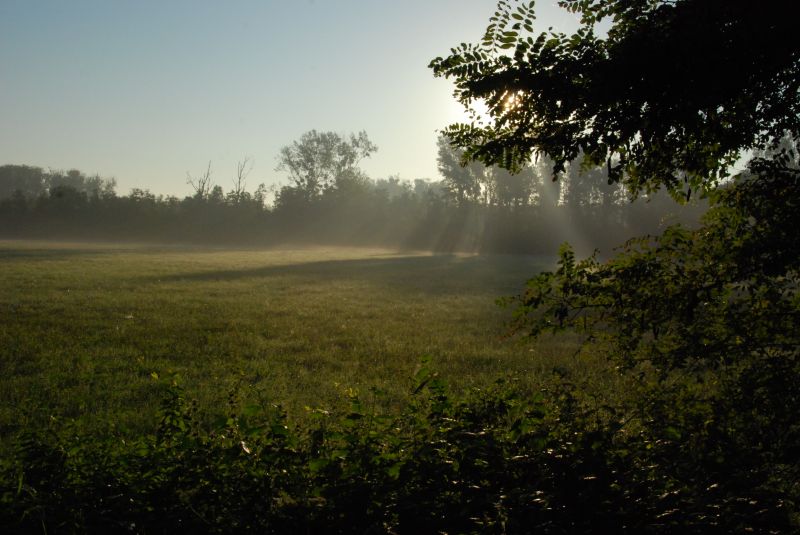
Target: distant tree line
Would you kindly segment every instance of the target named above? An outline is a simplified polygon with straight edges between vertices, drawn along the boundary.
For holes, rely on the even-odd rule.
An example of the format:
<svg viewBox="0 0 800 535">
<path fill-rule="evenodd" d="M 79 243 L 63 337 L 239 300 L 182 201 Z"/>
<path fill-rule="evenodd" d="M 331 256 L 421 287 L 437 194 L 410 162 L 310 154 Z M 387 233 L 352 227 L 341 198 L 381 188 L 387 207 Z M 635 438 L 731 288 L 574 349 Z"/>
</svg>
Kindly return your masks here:
<svg viewBox="0 0 800 535">
<path fill-rule="evenodd" d="M 566 239 L 582 249 L 607 249 L 630 236 L 656 231 L 664 220 L 694 222 L 703 210 L 703 205 L 677 206 L 665 193 L 650 194 L 648 203 L 630 203 L 624 189 L 618 184 L 609 185 L 605 171 L 598 168 L 584 168 L 580 158 L 568 164 L 558 181 L 552 181 L 552 161 L 542 159 L 516 173 L 474 162 L 462 165 L 464 155 L 443 137 L 438 140 L 438 167 L 442 180 L 403 180 L 396 176 L 372 180 L 358 165 L 378 149 L 363 132 L 345 137 L 335 133 L 310 131 L 279 151 L 277 170 L 288 174 L 288 183 L 273 192 L 263 184 L 250 191 L 246 182 L 253 163 L 247 159 L 237 163 L 228 192 L 214 182 L 211 162 L 201 175 L 186 175 L 194 194 L 181 199 L 135 188 L 127 195 L 118 195 L 115 180 L 72 170 L 65 172 L 24 165 L 0 165 L 0 238 L 115 240 L 248 245 L 327 244 L 388 246 L 439 251 L 472 251 L 510 253 L 550 252 Z"/>
</svg>

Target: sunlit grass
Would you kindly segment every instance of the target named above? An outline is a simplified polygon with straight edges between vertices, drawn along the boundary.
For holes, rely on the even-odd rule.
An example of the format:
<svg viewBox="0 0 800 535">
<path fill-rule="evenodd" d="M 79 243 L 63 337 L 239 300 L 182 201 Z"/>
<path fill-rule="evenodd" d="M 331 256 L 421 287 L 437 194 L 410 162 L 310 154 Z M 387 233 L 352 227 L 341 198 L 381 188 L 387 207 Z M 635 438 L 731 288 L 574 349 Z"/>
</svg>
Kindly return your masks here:
<svg viewBox="0 0 800 535">
<path fill-rule="evenodd" d="M 175 373 L 203 408 L 222 414 L 229 391 L 237 391 L 244 402 L 279 403 L 300 416 L 305 406 L 332 408 L 343 402 L 342 389 L 348 386 L 367 393 L 374 387 L 386 392 L 381 402 L 391 407 L 407 397 L 414 369 L 422 356 L 430 355 L 437 370 L 455 391 L 482 386 L 510 373 L 532 386 L 555 366 L 568 366 L 574 348 L 551 342 L 525 346 L 504 336 L 510 312 L 495 305 L 496 297 L 517 293 L 526 279 L 539 270 L 551 267 L 552 258 L 513 256 L 434 255 L 373 249 L 226 250 L 193 248 L 0 242 L 0 429 L 2 434 L 52 418 L 73 419 L 90 428 L 105 418 L 135 432 L 150 428 L 166 383 Z"/>
</svg>

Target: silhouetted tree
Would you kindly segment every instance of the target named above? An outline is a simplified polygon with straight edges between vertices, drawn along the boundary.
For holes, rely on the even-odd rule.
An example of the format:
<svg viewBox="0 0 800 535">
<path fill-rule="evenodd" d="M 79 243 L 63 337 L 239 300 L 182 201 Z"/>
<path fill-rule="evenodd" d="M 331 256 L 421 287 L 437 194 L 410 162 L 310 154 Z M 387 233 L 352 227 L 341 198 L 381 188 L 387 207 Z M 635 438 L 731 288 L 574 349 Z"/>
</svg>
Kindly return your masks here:
<svg viewBox="0 0 800 535">
<path fill-rule="evenodd" d="M 211 166 L 211 162 L 210 160 L 204 173 L 195 177 L 193 176 L 187 171 L 187 184 L 191 186 L 194 191 L 194 198 L 202 200 L 207 199 L 211 192 L 214 185 L 211 179 L 212 171 Z"/>
<path fill-rule="evenodd" d="M 4 165 L 0 167 L 0 199 L 11 197 L 17 192 L 24 197 L 33 198 L 42 194 L 47 190 L 48 182 L 48 177 L 41 167 L 37 167 L 24 165 Z"/>
<path fill-rule="evenodd" d="M 345 138 L 334 132 L 319 132 L 312 130 L 302 135 L 300 139 L 280 150 L 276 170 L 287 172 L 291 183 L 290 187 L 297 191 L 295 195 L 283 191 L 279 197 L 285 200 L 289 198 L 302 198 L 309 201 L 319 198 L 324 191 L 339 187 L 346 187 L 362 179 L 363 175 L 358 168 L 359 162 L 377 151 L 377 147 L 369 139 L 366 132 L 362 131 Z"/>
<path fill-rule="evenodd" d="M 103 178 L 98 175 L 88 176 L 76 169 L 72 169 L 66 172 L 59 171 L 50 171 L 46 176 L 46 181 L 48 188 L 51 192 L 60 188 L 66 187 L 85 194 L 90 197 L 107 197 L 115 195 L 116 180 L 112 178 Z"/>
<path fill-rule="evenodd" d="M 795 101 L 800 74 L 797 62 L 798 48 L 794 27 L 786 23 L 788 4 L 775 3 L 771 9 L 754 2 L 735 0 L 650 1 L 566 0 L 560 3 L 581 16 L 583 25 L 573 36 L 551 31 L 533 34 L 534 4 L 501 1 L 481 44 L 456 46 L 450 56 L 430 62 L 435 75 L 451 78 L 456 84 L 455 96 L 467 107 L 478 100 L 486 103 L 492 123 L 452 125 L 444 132 L 472 158 L 517 169 L 537 153 L 548 154 L 559 173 L 583 151 L 591 164 L 607 166 L 611 180 L 622 181 L 632 194 L 664 185 L 671 189 L 711 187 L 726 175 L 743 150 L 781 138 L 786 130 L 796 134 L 800 128 L 800 112 Z M 612 20 L 612 29 L 604 39 L 593 30 L 601 19 Z"/>
<path fill-rule="evenodd" d="M 246 190 L 246 179 L 253 167 L 253 163 L 249 157 L 245 157 L 244 160 L 237 162 L 235 176 L 233 180 L 233 188 L 226 197 L 232 204 L 238 204 L 249 199 L 249 194 Z"/>
<path fill-rule="evenodd" d="M 463 205 L 469 203 L 474 203 L 481 199 L 482 187 L 486 179 L 486 168 L 479 162 L 468 162 L 463 159 L 463 151 L 453 146 L 448 138 L 444 136 L 440 136 L 437 141 L 438 149 L 437 163 L 439 171 L 443 178 L 443 184 L 448 195 L 457 205 Z"/>
<path fill-rule="evenodd" d="M 532 167 L 527 167 L 516 173 L 511 173 L 505 169 L 496 166 L 491 168 L 489 176 L 490 197 L 493 203 L 505 208 L 518 208 L 530 205 L 537 194 L 537 186 L 538 178 Z"/>
</svg>

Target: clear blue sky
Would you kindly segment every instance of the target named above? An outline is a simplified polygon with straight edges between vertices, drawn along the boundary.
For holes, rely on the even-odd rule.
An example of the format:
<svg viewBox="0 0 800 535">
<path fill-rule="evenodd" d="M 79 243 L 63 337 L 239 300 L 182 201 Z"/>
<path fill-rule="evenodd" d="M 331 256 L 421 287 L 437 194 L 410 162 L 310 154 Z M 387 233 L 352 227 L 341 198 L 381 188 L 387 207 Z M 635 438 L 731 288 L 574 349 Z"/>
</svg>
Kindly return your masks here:
<svg viewBox="0 0 800 535">
<path fill-rule="evenodd" d="M 189 193 L 185 172 L 200 174 L 211 160 L 214 181 L 228 190 L 237 161 L 248 155 L 255 163 L 247 185 L 282 183 L 285 178 L 275 170 L 277 150 L 311 129 L 348 133 L 365 130 L 380 150 L 362 166 L 371 177 L 436 178 L 436 130 L 462 117 L 448 81 L 433 78 L 426 64 L 461 42 L 479 40 L 496 5 L 493 0 L 292 0 L 230 1 L 0 0 L 0 164 L 27 164 L 56 169 L 74 168 L 117 179 L 120 194 L 136 187 L 182 196 Z M 552 0 L 538 2 L 539 30 L 552 26 L 565 31 L 575 28 L 575 17 L 557 8 Z"/>
</svg>

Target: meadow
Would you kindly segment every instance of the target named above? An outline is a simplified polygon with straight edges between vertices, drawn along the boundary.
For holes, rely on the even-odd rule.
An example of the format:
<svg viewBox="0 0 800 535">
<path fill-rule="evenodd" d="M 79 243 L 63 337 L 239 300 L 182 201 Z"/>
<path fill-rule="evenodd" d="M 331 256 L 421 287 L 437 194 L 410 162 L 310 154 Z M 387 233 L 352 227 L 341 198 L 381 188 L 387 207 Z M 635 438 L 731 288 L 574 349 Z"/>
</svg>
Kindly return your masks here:
<svg viewBox="0 0 800 535">
<path fill-rule="evenodd" d="M 330 410 L 340 406 L 348 389 L 370 394 L 388 408 L 402 404 L 411 392 L 413 374 L 423 357 L 430 357 L 436 370 L 454 392 L 484 387 L 499 377 L 515 376 L 523 388 L 536 388 L 540 377 L 570 361 L 574 348 L 564 342 L 521 343 L 506 332 L 511 311 L 497 306 L 496 298 L 518 293 L 528 277 L 553 265 L 553 257 L 448 255 L 361 248 L 306 248 L 269 250 L 74 243 L 0 241 L 0 436 L 7 438 L 18 430 L 66 420 L 91 432 L 111 423 L 118 432 L 137 434 L 151 430 L 166 388 L 176 379 L 206 414 L 221 416 L 231 392 L 244 403 L 279 404 L 301 420 L 308 407 Z"/>
</svg>

